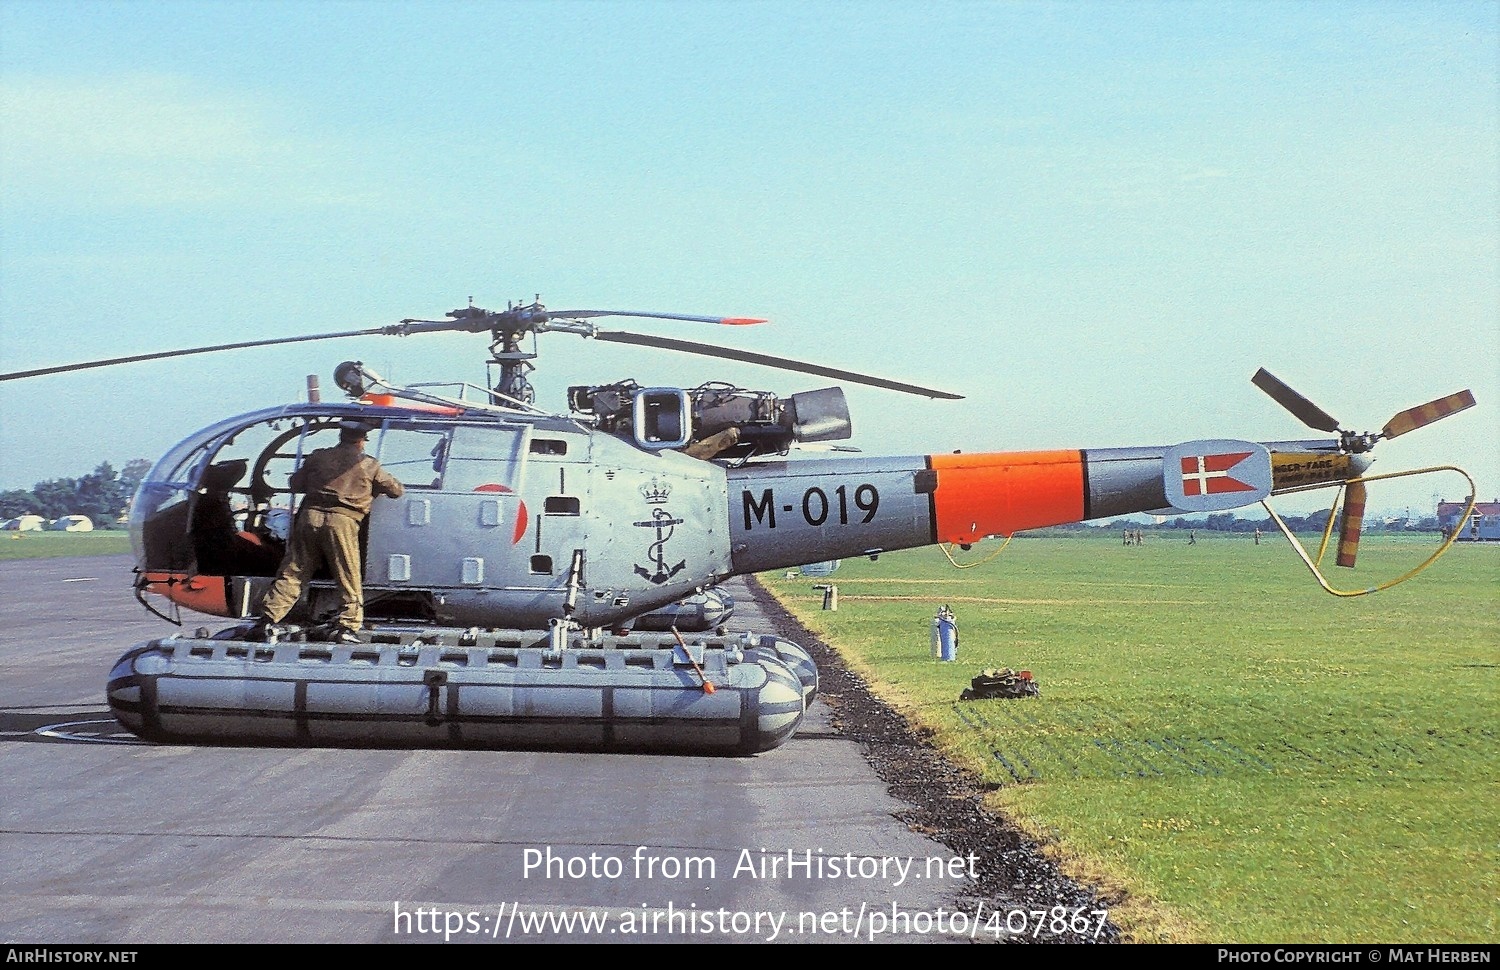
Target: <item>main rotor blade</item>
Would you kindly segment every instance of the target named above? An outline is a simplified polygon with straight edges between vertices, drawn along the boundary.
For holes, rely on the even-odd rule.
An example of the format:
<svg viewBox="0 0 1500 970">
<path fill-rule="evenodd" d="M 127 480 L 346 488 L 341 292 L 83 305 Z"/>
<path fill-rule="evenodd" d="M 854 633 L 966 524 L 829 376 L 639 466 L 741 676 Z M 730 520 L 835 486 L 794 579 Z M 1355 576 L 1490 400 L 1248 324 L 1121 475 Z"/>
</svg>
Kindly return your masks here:
<svg viewBox="0 0 1500 970">
<path fill-rule="evenodd" d="M 1355 564 L 1365 509 L 1366 497 L 1366 488 L 1364 482 L 1356 481 L 1348 483 L 1346 490 L 1345 504 L 1340 521 L 1340 534 L 1336 560 L 1337 566 L 1353 568 Z"/>
<path fill-rule="evenodd" d="M 1465 390 L 1401 412 L 1391 418 L 1384 427 L 1382 433 L 1385 438 L 1389 439 L 1427 425 L 1465 409 L 1474 406 L 1476 402 L 1471 390 Z"/>
<path fill-rule="evenodd" d="M 612 331 L 596 333 L 595 339 L 606 341 L 666 349 L 709 357 L 741 361 L 788 371 L 804 373 L 932 398 L 955 400 L 964 399 L 961 395 L 819 365 L 741 350 L 669 338 Z"/>
<path fill-rule="evenodd" d="M 768 322 L 762 318 L 705 316 L 643 311 L 593 310 L 546 310 L 548 318 L 573 318 L 580 319 L 607 316 L 619 316 L 687 321 L 736 326 L 753 325 Z"/>
<path fill-rule="evenodd" d="M 0 381 L 5 381 L 130 363 L 231 350 L 356 336 L 373 335 L 391 332 L 386 328 L 373 328 L 363 330 L 233 343 L 204 347 L 135 355 L 0 374 Z"/>
<path fill-rule="evenodd" d="M 1313 429 L 1328 432 L 1335 432 L 1340 430 L 1338 421 L 1262 367 L 1252 378 L 1252 382 L 1305 424 Z"/>
</svg>

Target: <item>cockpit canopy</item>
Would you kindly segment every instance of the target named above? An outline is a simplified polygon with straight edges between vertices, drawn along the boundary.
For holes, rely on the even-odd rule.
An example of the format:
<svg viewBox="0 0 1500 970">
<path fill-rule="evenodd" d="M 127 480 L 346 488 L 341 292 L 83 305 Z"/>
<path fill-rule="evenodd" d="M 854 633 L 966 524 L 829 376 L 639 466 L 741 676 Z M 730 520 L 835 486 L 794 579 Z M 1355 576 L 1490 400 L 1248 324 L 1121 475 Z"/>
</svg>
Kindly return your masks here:
<svg viewBox="0 0 1500 970">
<path fill-rule="evenodd" d="M 409 489 L 460 491 L 515 487 L 531 425 L 525 422 L 471 421 L 409 409 L 331 404 L 283 406 L 221 421 L 182 441 L 157 462 L 141 485 L 131 506 L 130 527 L 138 567 L 142 570 L 203 573 L 213 575 L 273 575 L 280 560 L 296 501 L 289 487 L 289 477 L 307 453 L 337 444 L 339 419 L 356 415 L 375 426 L 366 448 Z M 551 453 L 574 437 L 583 448 L 587 439 L 581 435 L 555 437 L 546 444 Z"/>
</svg>

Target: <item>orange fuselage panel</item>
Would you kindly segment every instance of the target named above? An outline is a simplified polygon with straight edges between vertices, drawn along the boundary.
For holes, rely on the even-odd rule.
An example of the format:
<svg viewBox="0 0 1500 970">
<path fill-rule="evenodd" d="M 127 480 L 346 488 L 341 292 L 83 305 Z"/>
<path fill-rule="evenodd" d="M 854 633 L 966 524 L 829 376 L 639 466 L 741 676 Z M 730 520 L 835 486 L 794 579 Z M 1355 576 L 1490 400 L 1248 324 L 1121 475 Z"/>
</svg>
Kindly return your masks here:
<svg viewBox="0 0 1500 970">
<path fill-rule="evenodd" d="M 221 577 L 162 572 L 146 572 L 144 585 L 145 591 L 161 595 L 180 605 L 202 613 L 227 617 L 231 615 L 228 605 L 228 597 L 225 577 Z"/>
<path fill-rule="evenodd" d="M 931 468 L 937 473 L 934 501 L 936 539 L 941 542 L 971 543 L 989 535 L 1009 535 L 1018 531 L 1078 521 L 1084 517 L 1085 478 L 1083 453 L 1075 450 L 1010 453 L 930 455 Z"/>
</svg>

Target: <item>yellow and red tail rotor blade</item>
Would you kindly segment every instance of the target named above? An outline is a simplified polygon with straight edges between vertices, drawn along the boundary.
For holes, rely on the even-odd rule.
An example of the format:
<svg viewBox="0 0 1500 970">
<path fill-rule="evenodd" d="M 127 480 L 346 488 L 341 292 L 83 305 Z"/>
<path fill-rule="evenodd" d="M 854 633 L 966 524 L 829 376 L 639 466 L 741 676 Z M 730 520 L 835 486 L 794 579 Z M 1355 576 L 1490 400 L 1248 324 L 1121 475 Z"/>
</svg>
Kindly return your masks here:
<svg viewBox="0 0 1500 970">
<path fill-rule="evenodd" d="M 1467 389 L 1428 403 L 1402 411 L 1391 418 L 1381 432 L 1386 439 L 1393 438 L 1429 424 L 1475 405 L 1476 401 L 1471 391 Z"/>
<path fill-rule="evenodd" d="M 1340 523 L 1340 536 L 1338 545 L 1336 562 L 1338 566 L 1353 568 L 1355 563 L 1366 503 L 1366 489 L 1363 482 L 1355 481 L 1347 483 L 1345 504 Z"/>
</svg>

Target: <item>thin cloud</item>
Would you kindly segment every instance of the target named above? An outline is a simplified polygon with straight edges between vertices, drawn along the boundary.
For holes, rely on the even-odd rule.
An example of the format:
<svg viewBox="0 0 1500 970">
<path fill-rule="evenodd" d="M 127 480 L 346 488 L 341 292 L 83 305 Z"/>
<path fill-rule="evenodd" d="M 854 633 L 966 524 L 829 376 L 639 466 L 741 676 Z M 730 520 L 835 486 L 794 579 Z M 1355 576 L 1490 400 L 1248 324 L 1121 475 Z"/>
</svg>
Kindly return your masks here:
<svg viewBox="0 0 1500 970">
<path fill-rule="evenodd" d="M 0 81 L 0 194 L 8 207 L 163 207 L 270 202 L 327 205 L 358 203 L 363 193 L 351 193 L 339 169 L 350 153 L 332 145 L 308 142 L 283 133 L 288 126 L 268 108 L 243 99 L 198 89 L 185 77 L 141 74 L 86 81 L 46 76 L 10 77 Z"/>
<path fill-rule="evenodd" d="M 1179 181 L 1186 182 L 1193 182 L 1206 180 L 1227 178 L 1231 175 L 1227 169 L 1206 167 L 1185 172 L 1179 176 Z"/>
</svg>

